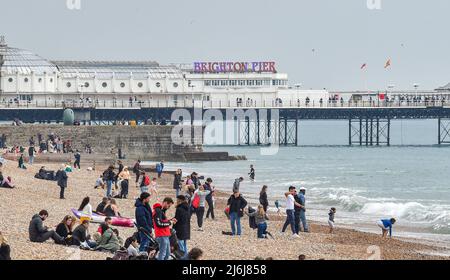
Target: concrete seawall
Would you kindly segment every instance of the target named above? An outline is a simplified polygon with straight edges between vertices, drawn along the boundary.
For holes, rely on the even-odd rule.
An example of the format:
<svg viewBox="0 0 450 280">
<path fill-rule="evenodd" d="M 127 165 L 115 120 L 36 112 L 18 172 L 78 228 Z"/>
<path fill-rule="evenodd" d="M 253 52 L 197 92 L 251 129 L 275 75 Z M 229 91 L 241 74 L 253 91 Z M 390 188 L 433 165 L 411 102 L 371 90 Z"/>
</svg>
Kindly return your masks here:
<svg viewBox="0 0 450 280">
<path fill-rule="evenodd" d="M 103 154 L 112 154 L 111 149 L 115 150 L 115 155 L 120 147 L 122 154 L 128 158 L 156 160 L 160 159 L 178 161 L 185 161 L 184 153 L 195 153 L 202 152 L 202 145 L 196 145 L 191 143 L 202 143 L 201 135 L 195 139 L 196 135 L 192 135 L 190 143 L 186 145 L 177 145 L 172 142 L 171 135 L 173 126 L 74 126 L 52 125 L 24 125 L 22 126 L 0 126 L 0 139 L 3 135 L 6 140 L 6 145 L 10 147 L 16 145 L 29 147 L 29 138 L 33 136 L 37 145 L 39 133 L 45 141 L 48 139 L 48 135 L 53 134 L 58 136 L 63 140 L 70 140 L 73 149 L 84 151 L 87 145 L 93 148 L 94 153 Z"/>
</svg>

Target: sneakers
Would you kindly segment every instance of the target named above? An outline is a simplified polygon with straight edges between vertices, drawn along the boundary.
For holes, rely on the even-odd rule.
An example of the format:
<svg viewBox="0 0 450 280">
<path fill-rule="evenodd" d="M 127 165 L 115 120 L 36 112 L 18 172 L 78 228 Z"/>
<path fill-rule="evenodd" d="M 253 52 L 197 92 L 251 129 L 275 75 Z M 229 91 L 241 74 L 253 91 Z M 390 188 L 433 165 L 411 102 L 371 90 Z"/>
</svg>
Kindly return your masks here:
<svg viewBox="0 0 450 280">
<path fill-rule="evenodd" d="M 298 238 L 301 237 L 297 234 L 293 234 L 292 237 L 294 238 Z"/>
<path fill-rule="evenodd" d="M 201 227 L 197 229 L 199 230 L 197 231 L 203 232 L 205 230 Z"/>
</svg>

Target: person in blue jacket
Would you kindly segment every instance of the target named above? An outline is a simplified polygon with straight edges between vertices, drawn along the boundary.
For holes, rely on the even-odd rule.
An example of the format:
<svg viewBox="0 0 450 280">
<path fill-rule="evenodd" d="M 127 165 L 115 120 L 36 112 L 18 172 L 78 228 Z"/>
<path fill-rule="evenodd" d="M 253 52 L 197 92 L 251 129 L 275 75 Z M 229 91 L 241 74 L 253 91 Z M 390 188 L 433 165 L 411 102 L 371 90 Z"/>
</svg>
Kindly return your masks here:
<svg viewBox="0 0 450 280">
<path fill-rule="evenodd" d="M 140 245 L 139 252 L 146 252 L 148 245 L 149 247 L 150 240 L 148 236 L 152 233 L 153 228 L 152 211 L 150 204 L 150 199 L 151 195 L 147 192 L 143 192 L 140 196 L 135 203 L 136 211 L 135 209 L 136 223 L 138 228 L 140 241 Z"/>
<path fill-rule="evenodd" d="M 161 178 L 161 175 L 163 171 L 164 167 L 164 161 L 162 161 L 156 165 L 156 171 L 158 175 L 158 178 Z"/>
<path fill-rule="evenodd" d="M 382 238 L 387 237 L 388 230 L 389 232 L 389 236 L 392 237 L 392 228 L 396 221 L 394 218 L 390 218 L 392 219 L 382 219 L 377 222 L 377 224 L 382 230 Z"/>
</svg>

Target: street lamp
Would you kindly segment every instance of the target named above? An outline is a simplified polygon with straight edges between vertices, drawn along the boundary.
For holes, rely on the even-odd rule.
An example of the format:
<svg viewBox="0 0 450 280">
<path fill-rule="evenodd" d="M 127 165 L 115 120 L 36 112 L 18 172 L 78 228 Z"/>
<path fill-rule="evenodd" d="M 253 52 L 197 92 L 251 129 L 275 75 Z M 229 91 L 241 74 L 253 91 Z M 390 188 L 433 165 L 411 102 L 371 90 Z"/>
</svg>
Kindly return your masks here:
<svg viewBox="0 0 450 280">
<path fill-rule="evenodd" d="M 188 85 L 190 89 L 191 87 L 191 93 L 192 105 L 193 109 L 195 107 L 194 92 L 195 85 L 189 85 Z"/>
</svg>

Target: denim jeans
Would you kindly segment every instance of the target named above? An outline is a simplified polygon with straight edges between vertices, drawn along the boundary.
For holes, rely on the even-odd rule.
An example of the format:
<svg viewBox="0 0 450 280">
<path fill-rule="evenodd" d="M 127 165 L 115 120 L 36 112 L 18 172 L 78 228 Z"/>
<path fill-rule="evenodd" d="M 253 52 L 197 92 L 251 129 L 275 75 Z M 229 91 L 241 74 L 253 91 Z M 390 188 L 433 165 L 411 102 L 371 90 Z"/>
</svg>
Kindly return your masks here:
<svg viewBox="0 0 450 280">
<path fill-rule="evenodd" d="M 267 231 L 267 223 L 265 222 L 263 223 L 258 224 L 257 233 L 257 237 L 260 238 L 265 238 L 265 235 Z"/>
<path fill-rule="evenodd" d="M 298 234 L 300 231 L 300 210 L 296 210 L 294 213 L 295 223 L 295 232 Z"/>
<path fill-rule="evenodd" d="M 106 181 L 107 185 L 107 190 L 106 195 L 107 197 L 111 197 L 112 195 L 112 188 L 113 182 L 112 180 L 108 180 Z"/>
<path fill-rule="evenodd" d="M 187 240 L 178 240 L 179 249 L 184 253 L 184 257 L 185 256 L 188 254 L 187 244 Z"/>
<path fill-rule="evenodd" d="M 286 220 L 283 226 L 282 232 L 285 232 L 288 226 L 290 225 L 293 234 L 296 234 L 295 223 L 295 217 L 294 210 L 286 210 L 286 214 L 287 214 Z"/>
<path fill-rule="evenodd" d="M 34 162 L 34 156 L 29 156 L 29 163 L 31 166 Z"/>
<path fill-rule="evenodd" d="M 235 212 L 231 212 L 233 213 L 230 213 L 230 219 L 231 225 L 232 235 L 241 235 L 241 225 L 240 220 L 239 213 Z M 237 227 L 237 233 L 236 230 L 236 225 Z"/>
<path fill-rule="evenodd" d="M 303 227 L 303 231 L 305 232 L 309 232 L 309 230 L 306 219 L 305 211 L 301 210 L 300 211 L 300 215 L 299 215 L 301 223 Z M 299 228 L 300 230 L 300 227 Z"/>
<path fill-rule="evenodd" d="M 159 250 L 157 260 L 168 260 L 168 257 L 169 259 L 171 253 L 170 246 L 170 241 L 169 237 L 157 237 L 156 240 L 159 246 Z"/>
<path fill-rule="evenodd" d="M 150 242 L 150 239 L 144 233 L 140 232 L 139 233 L 140 243 L 139 252 L 147 252 L 148 247 Z"/>
</svg>

